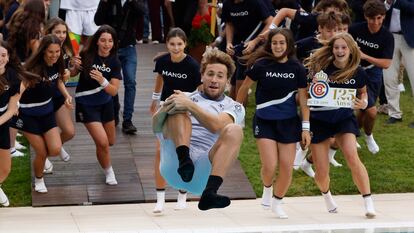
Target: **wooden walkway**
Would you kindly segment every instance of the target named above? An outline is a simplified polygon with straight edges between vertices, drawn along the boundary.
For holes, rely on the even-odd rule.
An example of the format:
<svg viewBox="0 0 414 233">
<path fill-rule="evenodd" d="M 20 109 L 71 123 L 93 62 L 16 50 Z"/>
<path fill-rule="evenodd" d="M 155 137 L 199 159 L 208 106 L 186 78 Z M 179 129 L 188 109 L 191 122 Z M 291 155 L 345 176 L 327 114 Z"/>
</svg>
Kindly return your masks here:
<svg viewBox="0 0 414 233">
<path fill-rule="evenodd" d="M 65 150 L 72 156 L 70 162 L 62 162 L 59 157 L 50 159 L 54 165 L 53 174 L 45 175 L 45 182 L 49 192 L 45 194 L 38 194 L 32 188 L 32 206 L 108 204 L 117 203 L 131 203 L 154 202 L 156 198 L 154 179 L 154 168 L 153 161 L 155 150 L 155 138 L 152 132 L 149 108 L 154 82 L 153 63 L 152 59 L 159 51 L 164 51 L 165 45 L 138 45 L 137 90 L 133 123 L 138 127 L 138 135 L 126 135 L 121 132 L 121 126 L 117 127 L 117 142 L 111 149 L 112 164 L 119 184 L 115 186 L 109 186 L 105 184 L 105 176 L 96 159 L 94 143 L 82 124 L 75 123 L 76 133 L 74 139 L 64 145 Z M 237 161 L 227 176 L 220 192 L 229 196 L 233 199 L 240 199 L 255 198 L 255 194 L 249 182 L 238 161 Z M 166 199 L 171 201 L 176 199 L 177 191 L 171 188 L 167 188 Z M 122 106 L 123 86 L 121 83 L 120 96 Z M 191 200 L 198 197 L 190 196 Z"/>
</svg>

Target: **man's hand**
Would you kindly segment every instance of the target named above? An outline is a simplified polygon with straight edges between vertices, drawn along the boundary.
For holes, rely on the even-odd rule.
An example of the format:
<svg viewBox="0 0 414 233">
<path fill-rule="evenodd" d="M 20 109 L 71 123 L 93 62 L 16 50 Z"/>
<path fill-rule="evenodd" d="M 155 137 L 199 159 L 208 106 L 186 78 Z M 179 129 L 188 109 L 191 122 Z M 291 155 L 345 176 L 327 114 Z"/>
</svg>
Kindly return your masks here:
<svg viewBox="0 0 414 233">
<path fill-rule="evenodd" d="M 170 111 L 166 112 L 171 115 L 174 114 L 183 113 L 189 111 L 191 106 L 193 103 L 189 97 L 187 96 L 182 92 L 178 90 L 174 90 L 174 94 L 173 94 L 165 100 L 164 105 Z"/>
</svg>

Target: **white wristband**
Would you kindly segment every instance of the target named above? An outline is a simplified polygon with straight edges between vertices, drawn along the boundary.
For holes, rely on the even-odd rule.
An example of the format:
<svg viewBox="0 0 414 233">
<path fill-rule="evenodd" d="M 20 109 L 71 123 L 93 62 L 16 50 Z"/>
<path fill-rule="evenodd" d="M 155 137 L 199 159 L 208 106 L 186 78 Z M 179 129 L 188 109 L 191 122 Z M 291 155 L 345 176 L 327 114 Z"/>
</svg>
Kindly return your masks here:
<svg viewBox="0 0 414 233">
<path fill-rule="evenodd" d="M 157 92 L 153 92 L 152 95 L 152 100 L 160 100 L 161 94 L 160 92 L 156 93 Z"/>
<path fill-rule="evenodd" d="M 100 85 L 104 88 L 106 88 L 109 84 L 108 80 L 104 78 L 102 83 Z"/>
<path fill-rule="evenodd" d="M 310 131 L 310 122 L 308 121 L 302 121 L 302 131 Z"/>
<path fill-rule="evenodd" d="M 277 29 L 278 27 L 276 24 L 272 23 L 269 27 L 270 31 L 272 29 Z"/>
</svg>

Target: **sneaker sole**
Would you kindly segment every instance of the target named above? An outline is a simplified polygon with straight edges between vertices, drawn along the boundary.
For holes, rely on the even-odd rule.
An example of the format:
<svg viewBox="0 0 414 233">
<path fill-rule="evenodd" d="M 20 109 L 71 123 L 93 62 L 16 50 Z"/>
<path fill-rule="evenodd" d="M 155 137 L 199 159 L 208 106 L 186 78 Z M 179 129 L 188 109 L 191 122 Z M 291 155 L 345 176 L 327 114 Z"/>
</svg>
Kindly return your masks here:
<svg viewBox="0 0 414 233">
<path fill-rule="evenodd" d="M 136 134 L 137 130 L 130 130 L 122 129 L 122 132 L 126 134 Z"/>
</svg>

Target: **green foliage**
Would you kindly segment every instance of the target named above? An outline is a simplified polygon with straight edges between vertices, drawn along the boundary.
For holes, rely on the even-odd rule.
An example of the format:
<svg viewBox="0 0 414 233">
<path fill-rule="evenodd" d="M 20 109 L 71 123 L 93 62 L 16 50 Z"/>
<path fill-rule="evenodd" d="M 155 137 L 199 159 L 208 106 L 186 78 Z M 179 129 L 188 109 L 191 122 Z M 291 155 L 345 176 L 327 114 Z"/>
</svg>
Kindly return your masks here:
<svg viewBox="0 0 414 233">
<path fill-rule="evenodd" d="M 408 127 L 409 122 L 414 122 L 413 97 L 409 88 L 409 82 L 405 81 L 405 86 L 407 90 L 401 95 L 400 105 L 403 110 L 403 122 L 392 125 L 384 124 L 389 117 L 385 115 L 378 115 L 373 133 L 376 141 L 380 147 L 380 152 L 374 155 L 369 152 L 366 146 L 363 136 L 358 138 L 358 142 L 362 147 L 358 152 L 361 159 L 368 171 L 370 178 L 371 189 L 372 193 L 393 193 L 414 192 L 414 129 Z M 249 98 L 249 104 L 247 109 L 246 122 L 244 131 L 245 135 L 244 141 L 241 149 L 239 159 L 258 197 L 261 196 L 263 188 L 260 175 L 260 161 L 252 129 L 251 123 L 255 108 L 253 93 Z M 357 194 L 358 191 L 352 180 L 352 176 L 341 152 L 339 150 L 334 158 L 344 166 L 338 168 L 331 166 L 330 172 L 332 193 L 336 195 L 341 194 Z M 292 183 L 286 196 L 294 196 L 321 195 L 314 181 L 303 172 L 299 170 L 294 172 Z"/>
<path fill-rule="evenodd" d="M 195 28 L 193 27 L 190 32 L 190 34 L 188 40 L 188 47 L 190 48 L 194 47 L 199 44 L 203 44 L 207 45 L 214 41 L 214 36 L 211 34 L 209 25 L 203 21 L 201 24 L 202 25 L 198 28 Z"/>
</svg>

